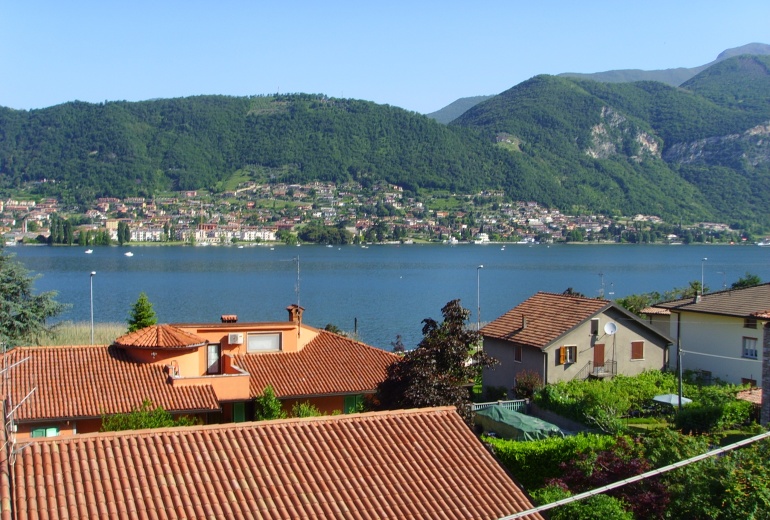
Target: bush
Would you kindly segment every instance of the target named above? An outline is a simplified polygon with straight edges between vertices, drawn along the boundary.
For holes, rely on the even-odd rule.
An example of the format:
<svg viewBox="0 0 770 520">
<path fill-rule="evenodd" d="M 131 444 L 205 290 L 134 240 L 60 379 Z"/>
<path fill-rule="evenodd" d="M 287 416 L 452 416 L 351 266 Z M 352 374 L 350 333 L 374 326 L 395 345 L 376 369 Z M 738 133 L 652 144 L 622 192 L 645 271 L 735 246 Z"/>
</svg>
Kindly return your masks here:
<svg viewBox="0 0 770 520">
<path fill-rule="evenodd" d="M 748 423 L 751 416 L 752 404 L 746 401 L 738 400 L 719 404 L 698 404 L 694 403 L 686 406 L 675 415 L 675 427 L 687 434 L 702 434 L 730 428 Z"/>
<path fill-rule="evenodd" d="M 626 510 L 622 501 L 607 495 L 601 494 L 592 497 L 553 508 L 548 511 L 551 520 L 634 520 L 633 514 Z M 531 495 L 538 505 L 544 505 L 572 496 L 569 492 L 558 486 L 554 485 L 535 490 Z"/>
<path fill-rule="evenodd" d="M 531 399 L 536 392 L 543 388 L 543 382 L 540 374 L 534 371 L 527 370 L 523 370 L 516 375 L 515 384 L 513 388 L 514 395 L 519 399 Z"/>
<path fill-rule="evenodd" d="M 255 410 L 254 420 L 259 421 L 263 420 L 280 419 L 285 418 L 286 414 L 282 408 L 282 404 L 275 395 L 274 389 L 269 384 L 264 390 L 262 394 L 254 398 Z"/>
<path fill-rule="evenodd" d="M 560 464 L 576 459 L 578 455 L 593 451 L 604 450 L 616 445 L 617 439 L 606 435 L 586 434 L 581 434 L 576 436 L 564 437 L 551 437 L 546 439 L 531 441 L 515 441 L 492 438 L 485 438 L 485 442 L 491 445 L 497 458 L 515 478 L 519 480 L 525 488 L 533 489 L 543 486 L 548 479 L 556 478 L 561 475 Z"/>
</svg>

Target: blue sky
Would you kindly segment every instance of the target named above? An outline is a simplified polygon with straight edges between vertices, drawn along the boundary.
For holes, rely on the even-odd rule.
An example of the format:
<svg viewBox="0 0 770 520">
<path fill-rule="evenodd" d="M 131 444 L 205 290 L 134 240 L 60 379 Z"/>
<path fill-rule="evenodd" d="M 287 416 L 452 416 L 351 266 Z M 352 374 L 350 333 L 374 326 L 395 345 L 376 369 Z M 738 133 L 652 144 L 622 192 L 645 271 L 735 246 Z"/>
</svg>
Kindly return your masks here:
<svg viewBox="0 0 770 520">
<path fill-rule="evenodd" d="M 336 97 L 364 99 L 427 114 L 463 97 L 499 93 L 535 75 L 568 72 L 592 72 L 629 68 L 646 70 L 697 66 L 712 61 L 721 51 L 753 42 L 770 43 L 770 3 L 766 0 L 702 1 L 650 0 L 645 2 L 609 1 L 413 1 L 390 0 L 383 2 L 356 1 L 138 0 L 0 0 L 0 105 L 18 109 L 40 108 L 74 100 L 93 102 L 178 97 L 203 94 L 248 95 L 294 92 L 321 93 Z"/>
</svg>

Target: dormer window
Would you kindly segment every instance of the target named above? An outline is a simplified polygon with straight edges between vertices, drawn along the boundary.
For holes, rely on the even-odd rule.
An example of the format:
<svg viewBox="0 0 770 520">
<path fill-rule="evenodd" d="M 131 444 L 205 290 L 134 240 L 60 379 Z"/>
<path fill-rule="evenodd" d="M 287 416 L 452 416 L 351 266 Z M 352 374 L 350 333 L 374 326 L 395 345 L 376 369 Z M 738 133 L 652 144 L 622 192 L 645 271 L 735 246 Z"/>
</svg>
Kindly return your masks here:
<svg viewBox="0 0 770 520">
<path fill-rule="evenodd" d="M 251 353 L 268 352 L 276 352 L 281 350 L 281 333 L 269 332 L 271 333 L 247 333 L 247 352 Z"/>
</svg>

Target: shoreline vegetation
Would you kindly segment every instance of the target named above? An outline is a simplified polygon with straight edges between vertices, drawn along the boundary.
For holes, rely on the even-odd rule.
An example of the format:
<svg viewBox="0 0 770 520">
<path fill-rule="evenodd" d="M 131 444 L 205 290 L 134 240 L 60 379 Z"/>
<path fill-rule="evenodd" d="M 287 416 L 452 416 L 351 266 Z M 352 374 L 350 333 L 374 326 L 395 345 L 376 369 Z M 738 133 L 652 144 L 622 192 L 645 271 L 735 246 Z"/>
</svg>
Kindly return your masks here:
<svg viewBox="0 0 770 520">
<path fill-rule="evenodd" d="M 50 326 L 50 332 L 40 337 L 35 346 L 60 346 L 87 345 L 91 343 L 91 330 L 89 322 L 81 322 L 63 321 Z M 113 343 L 115 339 L 127 333 L 128 327 L 126 323 L 118 322 L 105 322 L 101 323 L 94 323 L 94 339 L 93 344 L 100 345 L 108 345 Z"/>
</svg>

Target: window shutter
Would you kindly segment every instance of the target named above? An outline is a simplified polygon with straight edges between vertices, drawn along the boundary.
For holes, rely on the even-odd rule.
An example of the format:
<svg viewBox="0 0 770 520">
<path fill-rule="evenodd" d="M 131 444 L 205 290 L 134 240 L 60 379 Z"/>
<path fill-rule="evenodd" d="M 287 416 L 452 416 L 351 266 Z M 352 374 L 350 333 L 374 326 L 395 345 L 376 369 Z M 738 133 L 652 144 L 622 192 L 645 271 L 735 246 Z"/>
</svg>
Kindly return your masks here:
<svg viewBox="0 0 770 520">
<path fill-rule="evenodd" d="M 631 343 L 631 359 L 635 360 L 644 359 L 644 341 L 636 341 Z"/>
<path fill-rule="evenodd" d="M 566 362 L 566 347 L 561 346 L 559 349 L 559 357 L 560 361 L 559 364 L 565 364 Z"/>
</svg>

